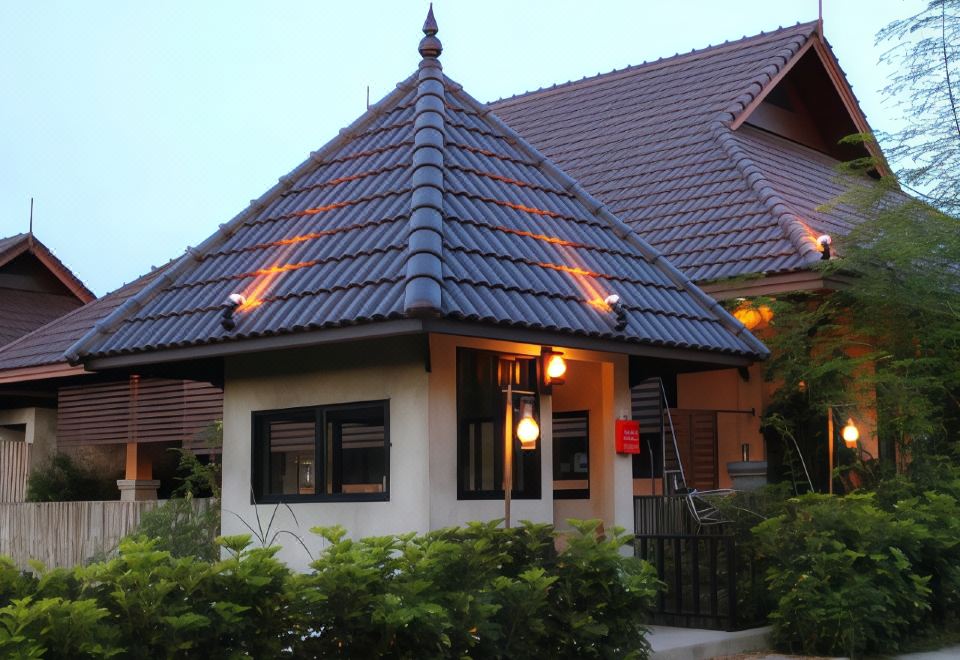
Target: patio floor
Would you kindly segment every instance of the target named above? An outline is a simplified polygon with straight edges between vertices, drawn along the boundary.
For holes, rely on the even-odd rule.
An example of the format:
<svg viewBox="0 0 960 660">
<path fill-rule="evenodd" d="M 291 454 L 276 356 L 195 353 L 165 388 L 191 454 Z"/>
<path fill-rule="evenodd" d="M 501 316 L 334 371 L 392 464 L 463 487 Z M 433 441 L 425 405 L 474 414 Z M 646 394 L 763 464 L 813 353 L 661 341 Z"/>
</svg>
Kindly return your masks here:
<svg viewBox="0 0 960 660">
<path fill-rule="evenodd" d="M 741 631 L 732 632 L 651 625 L 648 638 L 652 649 L 651 660 L 704 660 L 718 656 L 730 655 L 769 648 L 769 627 L 758 628 Z"/>
</svg>

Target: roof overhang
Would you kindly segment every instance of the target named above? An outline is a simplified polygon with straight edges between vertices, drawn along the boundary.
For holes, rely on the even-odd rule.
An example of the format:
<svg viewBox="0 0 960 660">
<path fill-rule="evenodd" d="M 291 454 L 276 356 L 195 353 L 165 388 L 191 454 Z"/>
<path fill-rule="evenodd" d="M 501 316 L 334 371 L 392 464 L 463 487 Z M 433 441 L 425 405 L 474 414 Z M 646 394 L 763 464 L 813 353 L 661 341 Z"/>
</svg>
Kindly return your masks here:
<svg viewBox="0 0 960 660">
<path fill-rule="evenodd" d="M 798 270 L 789 272 L 771 274 L 750 278 L 735 278 L 707 283 L 702 283 L 698 285 L 702 290 L 717 300 L 724 300 L 741 297 L 746 298 L 760 296 L 773 296 L 802 291 L 836 290 L 842 288 L 849 282 L 849 278 L 838 275 L 825 276 L 820 272 L 809 270 Z"/>
<path fill-rule="evenodd" d="M 70 365 L 65 362 L 51 364 L 25 367 L 4 370 L 0 371 L 0 384 L 4 384 L 70 377 L 81 375 L 88 373 L 82 365 Z"/>
<path fill-rule="evenodd" d="M 85 362 L 86 368 L 91 371 L 140 367 L 178 362 L 228 357 L 258 352 L 300 348 L 321 345 L 418 334 L 435 333 L 576 348 L 680 362 L 724 366 L 745 366 L 757 361 L 757 357 L 662 346 L 653 346 L 631 342 L 530 329 L 432 318 L 405 319 L 248 339 L 237 341 L 156 350 L 136 353 L 88 358 Z"/>
</svg>

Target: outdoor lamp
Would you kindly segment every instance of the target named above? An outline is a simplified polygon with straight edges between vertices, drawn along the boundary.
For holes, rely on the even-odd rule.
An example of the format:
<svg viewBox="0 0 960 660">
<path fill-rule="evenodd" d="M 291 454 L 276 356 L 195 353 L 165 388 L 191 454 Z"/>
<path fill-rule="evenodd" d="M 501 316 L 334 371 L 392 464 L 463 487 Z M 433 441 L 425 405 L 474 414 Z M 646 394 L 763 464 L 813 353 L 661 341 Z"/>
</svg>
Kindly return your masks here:
<svg viewBox="0 0 960 660">
<path fill-rule="evenodd" d="M 829 260 L 831 257 L 831 247 L 832 239 L 829 235 L 825 234 L 818 237 L 816 240 L 821 249 L 821 260 Z"/>
<path fill-rule="evenodd" d="M 845 443 L 848 448 L 856 448 L 860 435 L 859 431 L 852 418 L 848 418 L 846 425 L 842 429 L 841 434 Z"/>
<path fill-rule="evenodd" d="M 621 331 L 625 329 L 627 324 L 626 308 L 619 295 L 615 294 L 610 294 L 603 302 L 614 312 L 616 319 L 615 329 Z"/>
<path fill-rule="evenodd" d="M 236 328 L 236 322 L 234 318 L 234 312 L 247 301 L 242 294 L 233 293 L 228 296 L 227 307 L 222 311 L 221 324 L 224 329 L 230 331 Z"/>
<path fill-rule="evenodd" d="M 530 398 L 525 398 L 521 400 L 521 418 L 516 428 L 517 436 L 521 444 L 521 449 L 526 450 L 534 450 L 536 447 L 536 442 L 539 437 L 540 433 L 539 425 L 533 415 L 533 400 Z"/>
<path fill-rule="evenodd" d="M 554 351 L 544 348 L 541 357 L 542 362 L 543 384 L 548 392 L 551 385 L 562 385 L 565 381 L 565 375 L 567 371 L 567 366 L 562 353 Z"/>
</svg>

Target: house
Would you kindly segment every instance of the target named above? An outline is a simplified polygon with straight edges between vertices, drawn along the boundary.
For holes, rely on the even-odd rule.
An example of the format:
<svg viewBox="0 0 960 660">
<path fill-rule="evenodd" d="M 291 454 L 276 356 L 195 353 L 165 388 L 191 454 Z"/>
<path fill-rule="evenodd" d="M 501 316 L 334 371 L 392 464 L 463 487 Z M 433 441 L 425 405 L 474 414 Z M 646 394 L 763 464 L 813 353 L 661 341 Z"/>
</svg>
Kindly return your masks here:
<svg viewBox="0 0 960 660">
<path fill-rule="evenodd" d="M 81 365 L 69 365 L 63 353 L 98 322 L 157 277 L 162 267 L 100 298 L 74 308 L 0 348 L 0 420 L 19 421 L 17 436 L 0 441 L 0 471 L 4 476 L 0 501 L 23 501 L 28 472 L 43 465 L 55 452 L 66 453 L 106 478 L 119 479 L 122 499 L 150 499 L 168 493 L 176 485 L 173 479 L 176 459 L 167 449 L 184 446 L 199 452 L 219 451 L 202 445 L 200 434 L 222 418 L 222 390 L 214 384 L 132 372 L 97 374 L 85 370 Z"/>
<path fill-rule="evenodd" d="M 182 379 L 216 374 L 223 386 L 223 533 L 243 533 L 276 514 L 273 528 L 299 533 L 313 550 L 320 544 L 305 531 L 313 525 L 343 524 L 354 536 L 417 531 L 501 516 L 562 524 L 567 517 L 593 517 L 632 528 L 634 487 L 632 470 L 631 377 L 749 366 L 768 351 L 748 330 L 584 188 L 440 70 L 441 45 L 431 9 L 424 27 L 418 69 L 394 90 L 195 249 L 191 249 L 97 323 L 66 351 L 70 361 L 102 373 L 159 370 Z M 305 553 L 288 543 L 282 554 L 294 566 L 306 565 Z"/>
<path fill-rule="evenodd" d="M 93 300 L 96 296 L 31 232 L 0 239 L 0 348 L 52 320 Z M 49 454 L 48 444 L 43 441 L 35 445 L 35 435 L 48 436 L 53 423 L 51 415 L 41 410 L 3 410 L 8 406 L 0 405 L 0 499 L 15 497 L 22 492 L 23 479 L 10 477 L 24 473 L 30 461 L 29 450 L 34 447 L 34 462 L 41 460 Z M 0 402 L 6 402 L 5 396 Z"/>
<path fill-rule="evenodd" d="M 842 236 L 865 218 L 861 210 L 842 204 L 823 209 L 851 185 L 870 185 L 871 178 L 889 174 L 875 145 L 838 144 L 842 137 L 871 130 L 823 33 L 822 23 L 810 22 L 495 101 L 493 111 L 569 174 L 706 292 L 736 308 L 735 299 L 810 291 L 826 295 L 839 284 L 825 279 L 812 266 L 825 256 L 821 237 Z M 732 485 L 726 466 L 743 458 L 765 459 L 766 453 L 759 423 L 774 387 L 764 381 L 760 364 L 749 368 L 671 375 L 635 389 L 635 410 L 656 409 L 661 386 L 673 418 L 681 462 L 686 468 L 686 484 L 702 490 Z M 841 162 L 870 155 L 882 164 L 862 180 L 840 179 L 836 168 Z M 858 411 L 863 445 L 874 457 L 879 455 L 869 399 Z M 736 312 L 762 333 L 769 319 L 745 303 Z M 651 457 L 638 458 L 636 474 L 660 477 L 667 446 L 651 470 Z M 670 491 L 670 487 L 653 478 L 637 481 L 637 494 Z M 826 447 L 811 458 L 822 483 L 827 483 Z M 656 448 L 655 434 L 647 445 Z"/>
</svg>

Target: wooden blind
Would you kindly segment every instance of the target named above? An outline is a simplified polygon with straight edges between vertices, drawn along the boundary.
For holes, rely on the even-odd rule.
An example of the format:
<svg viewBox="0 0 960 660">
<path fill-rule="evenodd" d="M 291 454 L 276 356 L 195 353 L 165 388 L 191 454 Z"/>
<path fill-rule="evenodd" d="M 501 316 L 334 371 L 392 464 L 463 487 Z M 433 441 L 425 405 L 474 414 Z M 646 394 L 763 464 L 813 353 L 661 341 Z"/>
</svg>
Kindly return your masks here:
<svg viewBox="0 0 960 660">
<path fill-rule="evenodd" d="M 57 439 L 60 446 L 138 442 L 183 442 L 191 445 L 197 434 L 222 417 L 223 391 L 211 385 L 192 381 L 148 378 L 137 379 L 63 387 L 59 389 Z"/>
</svg>

